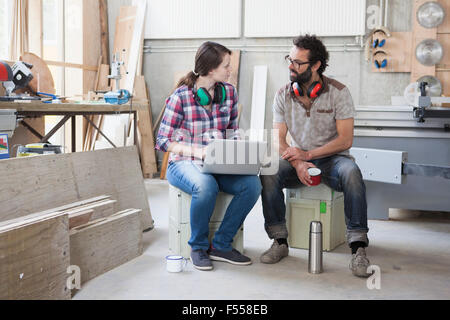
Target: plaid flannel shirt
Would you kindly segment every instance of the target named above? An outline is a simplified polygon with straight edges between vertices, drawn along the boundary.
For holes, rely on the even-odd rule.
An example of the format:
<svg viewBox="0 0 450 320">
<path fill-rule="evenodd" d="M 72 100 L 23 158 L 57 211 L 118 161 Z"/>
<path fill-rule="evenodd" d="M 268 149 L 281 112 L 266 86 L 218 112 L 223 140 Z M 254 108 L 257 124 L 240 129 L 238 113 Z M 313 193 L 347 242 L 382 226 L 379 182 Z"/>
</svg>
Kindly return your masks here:
<svg viewBox="0 0 450 320">
<path fill-rule="evenodd" d="M 160 126 L 156 141 L 156 149 L 166 152 L 170 143 L 174 142 L 199 148 L 206 146 L 212 139 L 234 139 L 239 138 L 237 130 L 238 126 L 237 122 L 238 110 L 237 106 L 238 98 L 236 90 L 231 84 L 223 83 L 225 87 L 226 93 L 225 101 L 221 104 L 213 103 L 210 112 L 195 101 L 192 89 L 184 85 L 176 89 L 174 93 L 166 100 L 166 108 Z M 193 157 L 171 153 L 169 162 L 184 160 L 197 160 Z"/>
</svg>

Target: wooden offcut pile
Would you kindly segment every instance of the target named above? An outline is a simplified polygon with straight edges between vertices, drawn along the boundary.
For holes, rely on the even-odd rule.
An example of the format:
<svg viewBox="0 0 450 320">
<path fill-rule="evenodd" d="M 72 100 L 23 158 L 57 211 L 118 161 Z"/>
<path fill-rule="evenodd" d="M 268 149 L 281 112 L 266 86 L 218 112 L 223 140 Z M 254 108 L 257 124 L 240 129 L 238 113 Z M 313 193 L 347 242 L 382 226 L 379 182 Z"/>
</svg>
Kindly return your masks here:
<svg viewBox="0 0 450 320">
<path fill-rule="evenodd" d="M 137 150 L 135 146 L 80 153 L 40 156 L 0 161 L 0 173 L 3 182 L 0 187 L 0 291 L 0 299 L 70 299 L 72 286 L 70 266 L 80 267 L 81 284 L 142 254 L 142 230 L 153 228 L 153 221 L 151 216 L 139 163 Z"/>
</svg>

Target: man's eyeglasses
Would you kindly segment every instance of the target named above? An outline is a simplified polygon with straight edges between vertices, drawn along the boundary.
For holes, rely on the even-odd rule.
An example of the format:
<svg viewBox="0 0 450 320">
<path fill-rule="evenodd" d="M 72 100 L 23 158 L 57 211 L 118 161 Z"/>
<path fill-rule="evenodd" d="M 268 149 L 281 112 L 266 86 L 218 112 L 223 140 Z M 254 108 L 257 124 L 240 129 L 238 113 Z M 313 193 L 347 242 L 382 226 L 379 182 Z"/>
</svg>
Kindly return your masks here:
<svg viewBox="0 0 450 320">
<path fill-rule="evenodd" d="M 302 65 L 306 64 L 310 64 L 312 62 L 308 61 L 306 62 L 302 62 L 295 60 L 294 60 L 288 55 L 285 56 L 285 61 L 289 64 L 293 64 L 294 66 L 294 67 L 298 68 Z"/>
</svg>

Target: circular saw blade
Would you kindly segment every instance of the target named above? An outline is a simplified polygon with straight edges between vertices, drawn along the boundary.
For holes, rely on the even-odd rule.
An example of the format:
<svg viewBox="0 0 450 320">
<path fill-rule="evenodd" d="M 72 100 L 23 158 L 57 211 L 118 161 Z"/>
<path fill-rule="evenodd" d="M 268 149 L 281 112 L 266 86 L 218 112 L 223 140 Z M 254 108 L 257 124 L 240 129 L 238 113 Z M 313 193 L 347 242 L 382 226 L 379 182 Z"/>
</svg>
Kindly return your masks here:
<svg viewBox="0 0 450 320">
<path fill-rule="evenodd" d="M 426 28 L 434 28 L 440 25 L 444 20 L 445 16 L 445 12 L 442 6 L 437 2 L 433 1 L 429 1 L 421 5 L 417 11 L 416 16 L 418 21 L 420 25 Z"/>
<path fill-rule="evenodd" d="M 420 77 L 417 81 L 418 83 L 422 82 L 426 82 L 428 84 L 426 88 L 427 95 L 431 96 L 432 97 L 437 97 L 441 96 L 442 92 L 442 85 L 439 79 L 435 78 L 437 77 L 427 75 L 427 76 Z"/>
<path fill-rule="evenodd" d="M 417 45 L 415 54 L 418 61 L 422 64 L 427 66 L 431 66 L 435 65 L 440 62 L 443 56 L 443 49 L 441 44 L 437 40 L 433 39 L 425 39 Z"/>
</svg>

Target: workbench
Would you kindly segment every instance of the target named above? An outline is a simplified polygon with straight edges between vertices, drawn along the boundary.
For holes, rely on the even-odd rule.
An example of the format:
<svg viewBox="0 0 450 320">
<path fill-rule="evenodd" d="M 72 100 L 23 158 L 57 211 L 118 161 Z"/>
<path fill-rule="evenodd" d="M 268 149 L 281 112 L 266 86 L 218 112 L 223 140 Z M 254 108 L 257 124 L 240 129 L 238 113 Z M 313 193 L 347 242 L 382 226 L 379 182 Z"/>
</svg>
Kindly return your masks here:
<svg viewBox="0 0 450 320">
<path fill-rule="evenodd" d="M 418 123 L 412 114 L 413 108 L 409 106 L 357 106 L 356 111 L 353 147 L 403 151 L 407 152 L 408 162 L 428 165 L 445 166 L 450 166 L 450 118 L 426 118 L 424 123 Z M 395 184 L 370 181 L 365 181 L 368 207 L 368 219 L 389 219 L 389 208 L 450 212 L 450 180 L 439 177 L 432 177 L 412 175 L 403 176 L 403 184 Z M 432 108 L 436 110 L 443 110 L 444 108 Z"/>
<path fill-rule="evenodd" d="M 33 134 L 40 139 L 40 142 L 48 142 L 48 139 L 54 134 L 71 118 L 72 124 L 72 130 L 71 134 L 72 144 L 72 152 L 76 152 L 76 133 L 75 116 L 82 116 L 114 147 L 116 147 L 114 143 L 91 121 L 88 116 L 93 115 L 108 115 L 133 114 L 134 124 L 134 141 L 137 145 L 137 111 L 143 109 L 148 108 L 148 101 L 133 101 L 130 103 L 119 105 L 92 103 L 63 103 L 59 104 L 45 103 L 38 100 L 33 100 L 28 102 L 24 102 L 0 101 L 0 109 L 15 109 L 17 112 L 17 116 L 20 120 L 20 124 L 27 128 Z M 62 120 L 57 123 L 44 137 L 25 121 L 25 117 L 39 117 L 48 115 L 58 115 L 63 116 Z"/>
</svg>

